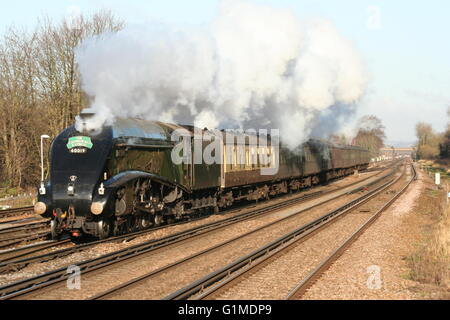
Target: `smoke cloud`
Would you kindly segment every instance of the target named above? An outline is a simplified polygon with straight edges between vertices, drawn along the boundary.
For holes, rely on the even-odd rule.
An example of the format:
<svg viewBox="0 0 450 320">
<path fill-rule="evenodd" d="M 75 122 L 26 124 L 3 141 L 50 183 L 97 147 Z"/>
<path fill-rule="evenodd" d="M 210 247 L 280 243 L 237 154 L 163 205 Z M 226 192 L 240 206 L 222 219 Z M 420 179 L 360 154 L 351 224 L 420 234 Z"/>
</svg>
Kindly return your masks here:
<svg viewBox="0 0 450 320">
<path fill-rule="evenodd" d="M 240 1 L 221 1 L 218 16 L 207 26 L 170 25 L 158 23 L 129 26 L 117 33 L 103 35 L 85 40 L 77 50 L 76 55 L 82 78 L 84 91 L 93 98 L 91 108 L 97 112 L 84 129 L 95 129 L 105 124 L 113 124 L 115 117 L 134 117 L 214 128 L 279 128 L 284 142 L 292 148 L 308 139 L 312 133 L 319 135 L 337 127 L 354 111 L 355 105 L 365 92 L 367 80 L 366 73 L 361 57 L 350 42 L 341 36 L 330 22 L 323 19 L 299 20 L 291 10 L 277 8 Z M 81 121 L 77 119 L 77 127 L 80 131 Z"/>
</svg>

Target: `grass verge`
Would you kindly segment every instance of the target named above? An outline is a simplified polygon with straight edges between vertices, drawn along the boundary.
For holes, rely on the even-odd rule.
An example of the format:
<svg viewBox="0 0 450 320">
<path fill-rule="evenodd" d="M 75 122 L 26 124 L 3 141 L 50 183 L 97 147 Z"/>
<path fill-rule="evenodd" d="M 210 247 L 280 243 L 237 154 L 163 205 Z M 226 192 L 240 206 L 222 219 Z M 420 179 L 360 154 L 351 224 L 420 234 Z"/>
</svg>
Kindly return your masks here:
<svg viewBox="0 0 450 320">
<path fill-rule="evenodd" d="M 447 204 L 445 191 L 441 190 L 435 190 L 430 183 L 424 190 L 419 199 L 417 206 L 414 211 L 423 216 L 427 222 L 423 227 L 423 236 L 414 253 L 407 258 L 409 267 L 411 271 L 410 278 L 421 283 L 437 286 L 441 288 L 443 292 L 449 292 L 449 295 L 441 296 L 439 298 L 450 299 L 450 202 Z"/>
</svg>

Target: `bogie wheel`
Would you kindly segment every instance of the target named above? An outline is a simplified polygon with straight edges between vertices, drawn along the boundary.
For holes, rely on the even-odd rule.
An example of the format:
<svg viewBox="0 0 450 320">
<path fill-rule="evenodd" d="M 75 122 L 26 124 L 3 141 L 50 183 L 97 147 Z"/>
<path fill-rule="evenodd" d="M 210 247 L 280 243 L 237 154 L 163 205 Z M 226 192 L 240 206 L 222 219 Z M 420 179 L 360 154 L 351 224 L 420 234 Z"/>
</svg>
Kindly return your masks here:
<svg viewBox="0 0 450 320">
<path fill-rule="evenodd" d="M 147 217 L 140 215 L 134 218 L 134 231 L 138 231 L 146 229 L 150 224 Z M 145 220 L 147 219 L 147 221 Z"/>
<path fill-rule="evenodd" d="M 131 233 L 137 231 L 139 226 L 138 227 L 139 222 L 137 221 L 140 219 L 132 215 L 129 215 L 127 218 L 127 233 Z"/>
<path fill-rule="evenodd" d="M 161 225 L 164 219 L 162 215 L 156 214 L 154 216 L 154 222 L 155 226 L 157 226 Z"/>
<path fill-rule="evenodd" d="M 141 229 L 145 229 L 149 228 L 152 224 L 152 222 L 149 216 L 148 215 L 144 215 L 141 219 L 140 221 L 140 225 Z"/>
<path fill-rule="evenodd" d="M 113 235 L 116 236 L 121 235 L 127 233 L 127 229 L 126 231 L 127 225 L 126 220 L 122 219 L 119 218 L 119 219 L 116 218 L 113 224 Z"/>
<path fill-rule="evenodd" d="M 166 216 L 167 224 L 173 224 L 175 221 L 175 217 L 171 216 L 167 217 Z"/>
<path fill-rule="evenodd" d="M 129 216 L 124 217 L 118 229 L 120 230 L 120 234 L 125 234 L 133 232 L 134 228 L 136 227 L 135 224 L 135 220 L 132 216 L 128 215 Z"/>
</svg>

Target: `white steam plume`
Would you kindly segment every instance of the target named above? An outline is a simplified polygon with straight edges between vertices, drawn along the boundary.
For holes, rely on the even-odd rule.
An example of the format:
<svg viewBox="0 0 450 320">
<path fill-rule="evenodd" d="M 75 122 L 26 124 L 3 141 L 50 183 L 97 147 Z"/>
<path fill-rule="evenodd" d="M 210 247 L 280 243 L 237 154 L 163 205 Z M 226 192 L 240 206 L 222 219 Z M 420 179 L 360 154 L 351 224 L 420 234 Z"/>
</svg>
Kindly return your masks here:
<svg viewBox="0 0 450 320">
<path fill-rule="evenodd" d="M 130 26 L 119 32 L 88 39 L 77 49 L 77 60 L 79 64 L 85 92 L 93 98 L 92 108 L 96 111 L 96 116 L 88 122 L 86 130 L 97 128 L 104 124 L 113 124 L 115 117 L 135 117 L 186 124 L 192 123 L 200 127 L 226 127 L 280 128 L 284 143 L 293 148 L 307 139 L 312 132 L 320 132 L 324 121 L 320 121 L 322 113 L 332 109 L 334 117 L 340 117 L 340 109 L 345 117 L 362 96 L 366 87 L 366 74 L 361 58 L 350 42 L 340 36 L 334 26 L 328 21 L 321 19 L 301 21 L 289 10 L 237 1 L 222 1 L 218 15 L 209 26 L 183 26 L 156 24 Z"/>
</svg>

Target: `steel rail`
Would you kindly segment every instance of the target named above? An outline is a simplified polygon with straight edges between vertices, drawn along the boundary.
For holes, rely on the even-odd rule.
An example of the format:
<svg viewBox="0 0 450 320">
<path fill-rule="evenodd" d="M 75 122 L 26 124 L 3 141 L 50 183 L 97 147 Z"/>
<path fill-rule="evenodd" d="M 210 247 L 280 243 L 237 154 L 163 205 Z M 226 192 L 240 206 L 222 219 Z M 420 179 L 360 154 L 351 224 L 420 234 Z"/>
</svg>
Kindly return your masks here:
<svg viewBox="0 0 450 320">
<path fill-rule="evenodd" d="M 103 299 L 122 291 L 127 290 L 132 286 L 136 285 L 143 281 L 147 281 L 147 280 L 171 269 L 179 266 L 203 255 L 207 254 L 216 250 L 246 237 L 252 234 L 260 231 L 264 229 L 269 228 L 278 224 L 283 221 L 290 219 L 302 213 L 310 210 L 317 206 L 314 206 L 309 208 L 301 210 L 283 218 L 274 221 L 259 227 L 248 232 L 235 237 L 199 252 L 187 257 L 165 266 L 155 270 L 110 289 L 91 297 L 90 299 Z M 317 205 L 322 205 L 323 203 Z"/>
<path fill-rule="evenodd" d="M 12 237 L 5 239 L 0 240 L 0 250 L 3 250 L 7 248 L 11 247 L 15 245 L 21 244 L 25 242 L 33 241 L 39 239 L 44 239 L 48 237 L 49 236 L 49 232 L 39 232 L 35 234 L 29 235 L 24 235 Z"/>
<path fill-rule="evenodd" d="M 71 248 L 67 248 L 44 254 L 18 260 L 7 259 L 10 261 L 0 263 L 0 271 L 4 272 L 8 270 L 13 270 L 30 263 L 39 261 L 40 262 L 60 257 L 66 256 L 70 254 L 83 251 L 99 244 L 108 242 L 129 241 L 135 238 L 160 229 L 166 228 L 167 225 L 159 227 L 145 230 L 129 234 L 122 235 L 75 246 Z M 254 217 L 260 214 L 265 214 L 268 207 L 265 207 L 249 212 L 199 226 L 165 237 L 147 242 L 145 244 L 153 242 L 157 244 L 172 243 L 173 241 L 187 236 L 191 236 L 208 229 L 217 227 L 228 222 L 231 223 L 237 223 Z M 292 201 L 271 205 L 270 209 L 282 208 L 289 205 L 293 205 L 299 202 L 309 200 L 324 194 L 321 192 L 315 192 L 303 196 L 290 199 Z M 172 226 L 193 222 L 201 218 L 173 224 L 169 225 Z"/>
<path fill-rule="evenodd" d="M 393 204 L 407 189 L 416 178 L 417 174 L 413 164 L 411 166 L 413 173 L 412 177 L 406 185 L 387 202 L 349 237 L 334 251 L 301 281 L 291 290 L 285 298 L 287 300 L 296 300 L 301 298 L 307 291 L 321 276 L 354 242 L 380 217 L 382 212 L 383 212 Z"/>
<path fill-rule="evenodd" d="M 35 209 L 34 208 L 33 206 L 25 206 L 27 207 L 13 208 L 4 210 L 0 210 L 0 219 L 6 217 L 14 216 L 24 214 L 30 212 L 31 212 Z"/>
<path fill-rule="evenodd" d="M 40 222 L 35 222 L 24 224 L 18 225 L 0 229 L 0 240 L 1 240 L 3 236 L 11 234 L 13 234 L 21 232 L 33 231 L 41 229 L 48 228 L 49 226 L 49 221 L 38 221 Z"/>
<path fill-rule="evenodd" d="M 51 240 L 39 243 L 32 244 L 27 246 L 5 250 L 0 251 L 0 263 L 3 263 L 35 253 L 63 244 L 71 242 L 70 238 L 69 239 L 59 241 L 55 240 Z"/>
<path fill-rule="evenodd" d="M 224 284 L 239 276 L 244 268 L 250 266 L 258 259 L 270 254 L 282 246 L 296 238 L 306 236 L 317 229 L 322 228 L 337 217 L 354 208 L 362 205 L 394 183 L 398 179 L 393 179 L 362 196 L 356 199 L 351 201 L 346 204 L 299 228 L 273 241 L 245 256 L 231 263 L 217 271 L 213 272 L 183 288 L 172 293 L 164 298 L 166 300 L 177 300 L 186 299 L 196 294 L 205 290 L 205 288 L 209 287 L 214 292 L 216 287 L 211 287 L 227 277 L 231 277 L 223 283 Z M 223 284 L 218 284 L 217 290 L 221 285 Z M 231 276 L 234 272 L 235 277 Z"/>
<path fill-rule="evenodd" d="M 68 255 L 76 252 L 80 252 L 88 249 L 96 245 L 107 242 L 129 241 L 139 236 L 141 236 L 169 226 L 174 226 L 193 222 L 209 217 L 207 216 L 200 217 L 154 228 L 147 229 L 123 235 L 108 238 L 108 239 L 99 240 L 84 244 L 77 245 L 71 248 L 67 248 L 39 255 L 35 255 L 31 257 L 25 258 L 23 257 L 27 255 L 20 255 L 19 259 L 10 259 L 6 262 L 0 261 L 0 272 L 14 271 L 34 262 L 41 262 Z M 250 212 L 257 215 L 261 210 L 265 211 L 265 210 L 281 208 L 292 205 L 334 192 L 340 189 L 334 189 L 325 192 L 319 191 L 308 193 L 299 197 L 290 198 L 286 201 L 279 204 L 268 205 Z M 251 204 L 241 206 L 220 213 L 226 215 L 247 209 L 251 209 L 254 205 L 252 202 Z M 205 226 L 213 226 L 221 221 L 225 221 L 228 219 L 234 219 L 241 216 L 244 218 L 248 213 L 234 216 L 230 218 L 224 219 L 214 223 L 202 225 Z M 379 173 L 358 181 L 354 182 L 345 186 L 347 188 L 379 175 Z M 279 201 L 293 195 L 283 195 L 272 199 L 275 201 Z M 182 232 L 180 233 L 194 231 L 194 229 L 200 228 L 203 226 L 199 226 Z M 39 252 L 38 250 L 27 254 L 28 255 Z M 355 192 L 360 190 L 365 187 L 362 187 L 354 190 Z M 54 243 L 55 246 L 60 244 Z"/>
<path fill-rule="evenodd" d="M 114 263 L 140 255 L 155 250 L 164 248 L 166 246 L 190 239 L 213 231 L 221 229 L 232 224 L 244 221 L 253 218 L 259 214 L 267 214 L 271 212 L 266 212 L 267 208 L 262 208 L 251 212 L 237 216 L 203 225 L 159 239 L 152 240 L 101 256 L 97 258 L 84 261 L 78 264 L 83 273 L 96 270 Z M 63 267 L 37 276 L 0 287 L 0 300 L 13 297 L 30 292 L 39 288 L 53 284 L 66 279 L 67 273 L 67 268 Z M 13 263 L 8 263 L 0 264 L 0 270 L 5 270 L 5 266 L 9 270 L 21 263 L 13 261 Z M 80 248 L 69 248 L 61 250 L 69 254 L 73 252 L 79 251 Z M 34 260 L 40 257 L 33 257 L 25 260 Z M 123 235 L 124 239 L 129 235 Z M 54 255 L 54 253 L 49 253 L 48 255 Z"/>
<path fill-rule="evenodd" d="M 168 236 L 160 239 L 152 240 L 92 259 L 83 261 L 77 264 L 83 273 L 95 270 L 123 260 L 129 259 L 138 255 L 150 252 L 178 242 L 189 240 L 193 237 L 205 234 L 225 227 L 235 223 L 244 221 L 260 214 L 269 214 L 274 210 L 274 206 L 281 208 L 287 206 L 286 202 L 254 210 L 251 212 L 207 224 Z M 64 280 L 67 278 L 67 268 L 63 267 L 49 272 L 0 287 L 0 299 L 6 299 L 16 297 Z M 393 174 L 396 168 L 394 168 L 389 173 L 378 178 L 367 185 L 371 185 Z M 305 201 L 300 197 L 292 199 L 293 202 Z M 329 199 L 323 203 L 333 200 Z M 356 182 L 362 183 L 365 180 Z M 331 191 L 336 193 L 336 190 Z"/>
</svg>

